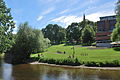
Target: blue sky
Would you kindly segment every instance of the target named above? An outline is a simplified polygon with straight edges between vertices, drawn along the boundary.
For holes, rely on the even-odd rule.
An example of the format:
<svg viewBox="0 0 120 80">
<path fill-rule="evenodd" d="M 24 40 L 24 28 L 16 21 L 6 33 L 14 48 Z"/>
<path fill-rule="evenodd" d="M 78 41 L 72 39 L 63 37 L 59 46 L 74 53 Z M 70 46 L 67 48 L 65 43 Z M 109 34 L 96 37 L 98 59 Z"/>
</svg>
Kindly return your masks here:
<svg viewBox="0 0 120 80">
<path fill-rule="evenodd" d="M 11 8 L 11 12 L 13 17 L 14 17 L 14 21 L 16 22 L 16 26 L 18 26 L 20 23 L 27 22 L 25 21 L 29 22 L 29 26 L 30 25 L 34 28 L 41 29 L 45 27 L 47 25 L 51 23 L 52 24 L 58 24 L 63 27 L 66 27 L 73 22 L 79 22 L 83 19 L 83 15 L 84 13 L 86 14 L 86 18 L 92 21 L 98 21 L 101 16 L 113 15 L 115 14 L 114 9 L 115 11 L 115 3 L 118 1 L 116 0 L 5 0 L 6 3 L 9 8 Z"/>
</svg>

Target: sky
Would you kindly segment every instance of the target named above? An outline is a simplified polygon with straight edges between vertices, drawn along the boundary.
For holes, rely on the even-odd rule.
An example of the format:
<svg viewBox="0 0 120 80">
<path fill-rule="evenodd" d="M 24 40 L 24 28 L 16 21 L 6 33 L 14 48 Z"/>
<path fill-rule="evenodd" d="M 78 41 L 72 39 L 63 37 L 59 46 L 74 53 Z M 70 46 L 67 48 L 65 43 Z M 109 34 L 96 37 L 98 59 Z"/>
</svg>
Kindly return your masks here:
<svg viewBox="0 0 120 80">
<path fill-rule="evenodd" d="M 15 33 L 20 23 L 28 22 L 31 27 L 33 28 L 40 29 L 44 28 L 49 24 L 57 24 L 65 28 L 73 22 L 79 22 L 83 20 L 83 16 L 84 14 L 86 15 L 86 19 L 88 19 L 95 22 L 98 21 L 99 21 L 99 17 L 106 16 L 115 15 L 115 5 L 117 1 L 118 0 L 5 0 L 6 4 L 8 8 L 11 8 L 11 13 L 13 17 L 13 19 L 16 23 Z"/>
</svg>

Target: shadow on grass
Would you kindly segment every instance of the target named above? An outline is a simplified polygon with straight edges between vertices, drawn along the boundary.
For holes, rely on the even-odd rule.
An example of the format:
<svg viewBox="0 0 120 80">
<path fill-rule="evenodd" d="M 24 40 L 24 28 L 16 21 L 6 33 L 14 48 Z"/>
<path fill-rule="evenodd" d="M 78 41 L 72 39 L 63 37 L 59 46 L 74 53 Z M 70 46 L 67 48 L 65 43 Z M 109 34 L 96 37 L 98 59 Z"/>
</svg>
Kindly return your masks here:
<svg viewBox="0 0 120 80">
<path fill-rule="evenodd" d="M 120 51 L 120 47 L 114 47 L 113 49 L 116 51 Z"/>
</svg>

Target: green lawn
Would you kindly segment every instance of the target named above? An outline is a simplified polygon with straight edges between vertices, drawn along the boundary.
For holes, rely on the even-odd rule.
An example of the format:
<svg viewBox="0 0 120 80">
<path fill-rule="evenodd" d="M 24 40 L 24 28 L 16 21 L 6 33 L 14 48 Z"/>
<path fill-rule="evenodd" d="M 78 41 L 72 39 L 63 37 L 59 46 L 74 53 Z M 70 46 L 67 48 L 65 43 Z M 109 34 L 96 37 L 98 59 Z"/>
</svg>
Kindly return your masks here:
<svg viewBox="0 0 120 80">
<path fill-rule="evenodd" d="M 83 62 L 92 61 L 99 62 L 110 61 L 108 62 L 115 60 L 119 60 L 120 62 L 120 51 L 116 51 L 111 48 L 103 49 L 88 49 L 91 47 L 82 47 L 78 45 L 76 45 L 75 48 L 75 57 L 77 57 L 79 61 L 85 61 Z M 44 58 L 53 59 L 66 59 L 69 57 L 67 56 L 72 56 L 73 52 L 73 49 L 70 49 L 74 47 L 72 46 L 66 46 L 63 44 L 60 45 L 56 45 L 52 46 L 51 47 L 46 50 L 48 51 L 41 53 L 37 53 L 39 54 L 43 54 L 44 56 Z M 32 54 L 31 57 L 35 57 L 38 55 L 36 54 Z M 57 51 L 63 52 L 61 53 L 57 53 Z M 66 52 L 64 55 L 64 51 Z"/>
</svg>

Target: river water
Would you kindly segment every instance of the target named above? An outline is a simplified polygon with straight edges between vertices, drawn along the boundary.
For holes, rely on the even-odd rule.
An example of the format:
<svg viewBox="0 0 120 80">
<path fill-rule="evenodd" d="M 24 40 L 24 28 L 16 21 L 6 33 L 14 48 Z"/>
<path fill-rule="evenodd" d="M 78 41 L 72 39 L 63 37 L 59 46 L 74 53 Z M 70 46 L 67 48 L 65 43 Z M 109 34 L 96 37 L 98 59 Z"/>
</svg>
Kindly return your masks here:
<svg viewBox="0 0 120 80">
<path fill-rule="evenodd" d="M 0 80 L 120 80 L 120 70 L 109 70 L 93 69 L 87 69 L 83 68 L 77 69 L 73 68 L 61 67 L 56 67 L 40 64 L 25 64 L 12 66 L 11 64 L 3 63 L 2 61 L 0 68 Z"/>
</svg>

